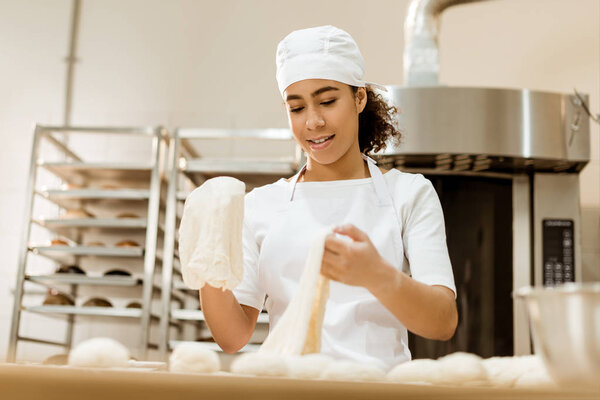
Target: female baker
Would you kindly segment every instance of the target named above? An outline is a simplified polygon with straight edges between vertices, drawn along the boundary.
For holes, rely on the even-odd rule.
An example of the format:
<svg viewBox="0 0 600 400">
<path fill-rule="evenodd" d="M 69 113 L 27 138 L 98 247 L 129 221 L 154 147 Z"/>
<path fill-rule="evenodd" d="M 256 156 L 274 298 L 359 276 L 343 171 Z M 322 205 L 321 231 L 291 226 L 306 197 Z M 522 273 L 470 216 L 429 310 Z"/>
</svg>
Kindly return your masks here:
<svg viewBox="0 0 600 400">
<path fill-rule="evenodd" d="M 254 330 L 258 315 L 264 304 L 269 314 L 271 327 L 276 324 L 295 294 L 313 236 L 323 227 L 336 225 L 335 233 L 326 238 L 321 273 L 332 281 L 323 323 L 321 352 L 334 357 L 374 364 L 387 369 L 411 358 L 407 338 L 407 329 L 426 338 L 446 340 L 453 336 L 457 323 L 454 280 L 446 243 L 443 215 L 439 200 L 430 182 L 421 175 L 381 169 L 365 154 L 384 147 L 386 141 L 400 139 L 391 115 L 395 112 L 363 79 L 364 61 L 355 42 L 349 34 L 331 25 L 292 32 L 279 43 L 276 57 L 278 86 L 284 100 L 291 129 L 296 140 L 308 157 L 306 166 L 295 176 L 255 189 L 246 196 L 243 236 L 244 276 L 242 283 L 231 292 L 206 286 L 201 289 L 202 308 L 213 336 L 224 351 L 234 353 L 246 344 Z"/>
</svg>

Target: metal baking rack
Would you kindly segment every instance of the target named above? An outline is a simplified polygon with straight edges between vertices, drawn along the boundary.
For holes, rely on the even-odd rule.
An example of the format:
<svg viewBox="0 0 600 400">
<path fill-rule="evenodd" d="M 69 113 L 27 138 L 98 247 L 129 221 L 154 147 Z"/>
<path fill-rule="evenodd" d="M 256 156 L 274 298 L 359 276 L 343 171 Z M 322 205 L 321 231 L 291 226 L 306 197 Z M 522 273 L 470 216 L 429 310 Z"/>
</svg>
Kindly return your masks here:
<svg viewBox="0 0 600 400">
<path fill-rule="evenodd" d="M 151 311 L 152 298 L 160 292 L 160 287 L 154 281 L 155 266 L 162 266 L 156 250 L 157 244 L 160 195 L 160 148 L 167 133 L 162 127 L 132 128 L 77 127 L 56 127 L 36 125 L 34 134 L 21 241 L 7 361 L 16 362 L 18 342 L 24 341 L 64 347 L 68 351 L 72 344 L 74 325 L 78 316 L 99 317 L 134 318 L 139 320 L 140 359 L 147 359 L 147 349 L 158 347 L 148 341 L 152 321 L 160 318 Z M 69 293 L 76 299 L 78 286 L 134 287 L 141 288 L 133 298 L 141 304 L 141 308 L 94 307 L 52 305 L 24 305 L 23 300 L 27 282 L 46 287 L 69 287 Z M 90 257 L 103 260 L 108 265 L 118 259 L 138 260 L 143 269 L 139 276 L 91 276 L 70 273 L 30 274 L 27 267 L 33 253 L 59 263 L 76 264 Z M 69 146 L 71 135 L 77 135 L 94 145 L 96 138 L 136 140 L 149 144 L 147 161 L 135 163 L 91 161 L 73 151 Z M 37 199 L 42 199 L 63 209 L 78 209 L 90 207 L 109 211 L 116 205 L 126 204 L 143 210 L 139 218 L 87 217 L 78 218 L 44 217 L 33 216 Z M 64 342 L 46 340 L 42 337 L 26 337 L 19 332 L 23 313 L 67 317 L 68 327 Z M 82 237 L 91 232 L 101 232 L 106 235 L 141 233 L 146 238 L 139 246 L 129 247 L 82 245 Z M 33 225 L 44 228 L 52 235 L 64 237 L 70 245 L 58 245 L 50 246 L 46 243 L 32 243 L 31 233 Z M 59 187 L 44 187 L 38 184 L 38 175 L 42 171 L 63 181 Z M 182 293 L 177 291 L 173 293 L 173 300 L 182 304 Z M 56 158 L 57 153 L 59 160 L 43 159 L 48 156 Z"/>
<path fill-rule="evenodd" d="M 247 192 L 256 187 L 271 183 L 283 177 L 290 177 L 296 173 L 304 160 L 303 155 L 297 146 L 289 129 L 187 129 L 179 128 L 169 138 L 169 154 L 167 162 L 168 186 L 165 200 L 165 213 L 163 261 L 159 340 L 158 348 L 161 359 L 166 359 L 169 351 L 182 342 L 169 337 L 168 323 L 171 319 L 194 324 L 199 330 L 204 320 L 203 312 L 192 308 L 198 308 L 198 291 L 187 289 L 181 278 L 173 279 L 173 265 L 179 265 L 179 258 L 177 252 L 178 227 L 184 201 L 192 190 L 208 179 L 218 176 L 232 176 L 246 183 Z M 174 309 L 171 304 L 171 296 L 174 289 L 186 291 L 194 296 L 195 306 L 184 309 Z M 271 154 L 252 158 L 238 156 L 243 152 L 254 155 L 247 145 L 257 145 L 271 149 Z M 264 312 L 259 315 L 258 326 L 268 324 L 268 315 Z M 211 149 L 232 149 L 231 154 L 212 154 Z M 211 349 L 221 351 L 217 343 L 199 342 Z M 258 344 L 249 344 L 240 351 L 256 350 Z"/>
</svg>

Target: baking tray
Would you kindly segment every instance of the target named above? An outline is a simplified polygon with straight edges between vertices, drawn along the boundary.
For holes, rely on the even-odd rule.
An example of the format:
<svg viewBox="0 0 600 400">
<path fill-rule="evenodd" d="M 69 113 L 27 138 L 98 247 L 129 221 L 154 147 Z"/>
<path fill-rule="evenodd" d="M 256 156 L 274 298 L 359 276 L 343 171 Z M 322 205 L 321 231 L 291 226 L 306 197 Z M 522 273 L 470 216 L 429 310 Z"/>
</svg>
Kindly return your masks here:
<svg viewBox="0 0 600 400">
<path fill-rule="evenodd" d="M 97 307 L 87 307 L 63 305 L 39 305 L 37 306 L 28 306 L 23 308 L 24 311 L 43 314 L 68 315 L 94 316 L 109 317 L 141 318 L 142 314 L 142 309 L 134 308 Z"/>
<path fill-rule="evenodd" d="M 42 167 L 61 179 L 68 182 L 80 184 L 86 181 L 149 181 L 151 176 L 152 168 L 151 164 L 104 163 L 66 162 L 53 162 L 39 161 L 38 166 Z"/>
<path fill-rule="evenodd" d="M 25 277 L 28 281 L 45 284 L 46 285 L 71 284 L 97 286 L 113 286 L 130 287 L 142 285 L 142 279 L 134 276 L 114 276 L 92 277 L 80 274 L 58 273 L 60 274 L 38 275 L 26 275 Z"/>
</svg>

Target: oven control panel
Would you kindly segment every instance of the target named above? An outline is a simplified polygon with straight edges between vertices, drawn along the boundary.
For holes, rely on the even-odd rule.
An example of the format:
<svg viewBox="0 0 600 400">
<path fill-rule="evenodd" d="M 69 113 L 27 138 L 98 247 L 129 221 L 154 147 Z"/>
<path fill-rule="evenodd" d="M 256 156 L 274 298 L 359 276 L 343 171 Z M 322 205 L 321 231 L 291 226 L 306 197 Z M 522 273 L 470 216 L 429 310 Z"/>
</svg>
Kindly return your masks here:
<svg viewBox="0 0 600 400">
<path fill-rule="evenodd" d="M 543 282 L 544 286 L 553 286 L 564 283 L 575 281 L 574 256 L 575 251 L 574 247 L 574 221 L 570 219 L 543 219 L 542 240 L 543 258 L 542 262 L 543 268 Z"/>
</svg>

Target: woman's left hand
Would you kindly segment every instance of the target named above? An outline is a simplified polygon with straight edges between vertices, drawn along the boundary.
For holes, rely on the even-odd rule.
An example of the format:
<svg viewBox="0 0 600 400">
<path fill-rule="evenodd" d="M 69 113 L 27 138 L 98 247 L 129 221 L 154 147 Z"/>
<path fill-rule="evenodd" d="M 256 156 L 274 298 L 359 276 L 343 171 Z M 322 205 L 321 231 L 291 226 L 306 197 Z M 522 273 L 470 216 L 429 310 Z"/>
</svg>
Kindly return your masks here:
<svg viewBox="0 0 600 400">
<path fill-rule="evenodd" d="M 321 274 L 328 278 L 348 285 L 364 287 L 368 289 L 377 284 L 377 273 L 384 266 L 384 261 L 373 244 L 370 240 L 367 234 L 351 224 L 335 227 L 334 232 L 349 237 L 352 241 L 340 238 L 333 234 L 328 235 L 325 241 L 324 251 L 321 269 Z"/>
</svg>

